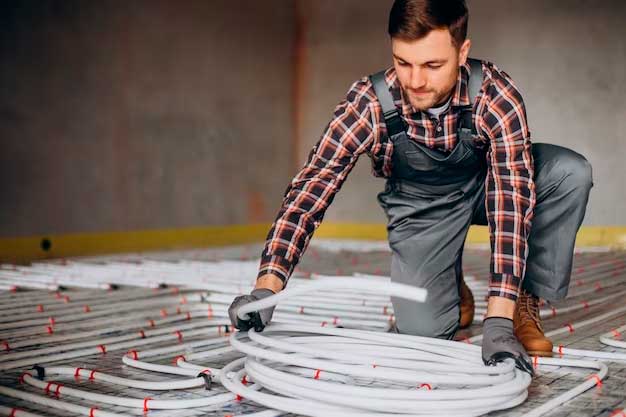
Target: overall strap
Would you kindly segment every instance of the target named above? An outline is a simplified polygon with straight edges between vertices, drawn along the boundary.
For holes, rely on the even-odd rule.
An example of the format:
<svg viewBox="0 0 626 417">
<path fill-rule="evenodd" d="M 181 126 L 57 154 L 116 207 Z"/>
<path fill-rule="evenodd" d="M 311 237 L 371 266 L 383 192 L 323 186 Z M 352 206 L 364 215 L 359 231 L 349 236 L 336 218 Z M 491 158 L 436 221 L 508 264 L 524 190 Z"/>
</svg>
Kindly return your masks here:
<svg viewBox="0 0 626 417">
<path fill-rule="evenodd" d="M 375 93 L 381 105 L 384 119 L 387 129 L 388 137 L 392 138 L 397 134 L 405 132 L 405 126 L 399 111 L 395 105 L 385 79 L 385 70 L 368 76 L 374 88 Z M 483 82 L 482 65 L 481 61 L 473 58 L 468 58 L 468 62 L 470 66 L 470 75 L 468 83 L 468 92 L 470 104 L 462 110 L 461 121 L 459 128 L 462 137 L 470 137 L 477 134 L 474 124 L 472 122 L 472 111 L 474 102 L 479 92 Z"/>
<path fill-rule="evenodd" d="M 405 133 L 405 126 L 400 114 L 400 113 L 394 103 L 393 98 L 390 92 L 385 79 L 385 71 L 382 71 L 375 74 L 368 76 L 374 88 L 377 97 L 381 105 L 385 124 L 387 129 L 387 136 L 392 139 L 396 134 Z"/>
<path fill-rule="evenodd" d="M 462 109 L 461 122 L 459 126 L 459 132 L 461 137 L 471 137 L 471 135 L 477 135 L 477 132 L 474 123 L 472 123 L 472 115 L 473 105 L 483 83 L 482 62 L 476 59 L 468 58 L 468 62 L 470 66 L 470 75 L 468 83 L 468 93 L 470 105 Z"/>
</svg>

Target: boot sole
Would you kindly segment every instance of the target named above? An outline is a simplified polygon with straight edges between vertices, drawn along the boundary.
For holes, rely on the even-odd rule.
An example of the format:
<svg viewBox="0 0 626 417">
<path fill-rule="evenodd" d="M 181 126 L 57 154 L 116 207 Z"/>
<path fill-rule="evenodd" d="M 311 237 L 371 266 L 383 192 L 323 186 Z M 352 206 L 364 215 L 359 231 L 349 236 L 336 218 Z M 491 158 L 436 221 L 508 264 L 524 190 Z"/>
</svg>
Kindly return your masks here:
<svg viewBox="0 0 626 417">
<path fill-rule="evenodd" d="M 548 352 L 544 351 L 530 351 L 526 352 L 531 356 L 548 357 L 553 357 L 553 353 L 552 351 Z"/>
</svg>

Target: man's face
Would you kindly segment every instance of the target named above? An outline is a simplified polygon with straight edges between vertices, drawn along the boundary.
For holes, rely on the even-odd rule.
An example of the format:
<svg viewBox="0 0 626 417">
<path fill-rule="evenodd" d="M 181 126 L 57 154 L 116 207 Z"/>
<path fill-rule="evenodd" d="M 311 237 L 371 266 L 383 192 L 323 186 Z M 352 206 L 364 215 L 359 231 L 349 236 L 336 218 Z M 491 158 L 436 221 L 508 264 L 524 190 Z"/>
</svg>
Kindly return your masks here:
<svg viewBox="0 0 626 417">
<path fill-rule="evenodd" d="M 471 43 L 467 39 L 458 49 L 454 46 L 452 38 L 447 28 L 433 30 L 422 39 L 410 41 L 392 38 L 393 62 L 401 85 L 412 106 L 417 110 L 426 110 L 446 101 L 450 95 L 456 83 L 459 71 L 459 66 L 465 64 Z"/>
</svg>

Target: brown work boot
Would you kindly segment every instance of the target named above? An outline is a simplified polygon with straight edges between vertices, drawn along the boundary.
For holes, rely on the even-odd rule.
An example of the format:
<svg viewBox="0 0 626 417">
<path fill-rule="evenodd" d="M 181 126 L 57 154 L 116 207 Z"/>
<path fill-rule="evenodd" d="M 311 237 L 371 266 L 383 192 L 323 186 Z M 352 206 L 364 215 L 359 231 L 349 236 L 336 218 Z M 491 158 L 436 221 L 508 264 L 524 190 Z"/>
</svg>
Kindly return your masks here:
<svg viewBox="0 0 626 417">
<path fill-rule="evenodd" d="M 475 307 L 473 294 L 465 282 L 463 276 L 461 279 L 459 291 L 461 300 L 460 303 L 460 328 L 463 329 L 469 327 L 473 323 L 474 313 L 474 309 Z"/>
<path fill-rule="evenodd" d="M 514 318 L 514 333 L 529 355 L 534 356 L 545 356 L 552 357 L 553 344 L 544 334 L 539 313 L 539 298 L 523 290 L 521 292 L 517 300 Z"/>
</svg>

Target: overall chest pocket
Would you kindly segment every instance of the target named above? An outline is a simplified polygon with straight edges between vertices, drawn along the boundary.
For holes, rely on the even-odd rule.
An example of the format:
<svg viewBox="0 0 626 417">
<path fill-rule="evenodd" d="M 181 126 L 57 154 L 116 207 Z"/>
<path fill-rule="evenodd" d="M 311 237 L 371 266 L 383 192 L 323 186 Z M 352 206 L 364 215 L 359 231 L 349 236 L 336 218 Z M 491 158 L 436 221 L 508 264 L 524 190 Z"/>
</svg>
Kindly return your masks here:
<svg viewBox="0 0 626 417">
<path fill-rule="evenodd" d="M 413 169 L 419 171 L 433 171 L 439 168 L 445 168 L 451 166 L 466 166 L 476 162 L 477 160 L 472 149 L 464 141 L 460 141 L 449 154 L 438 150 L 431 149 L 419 144 L 414 144 L 413 149 L 405 151 L 404 155 L 408 166 Z"/>
</svg>

